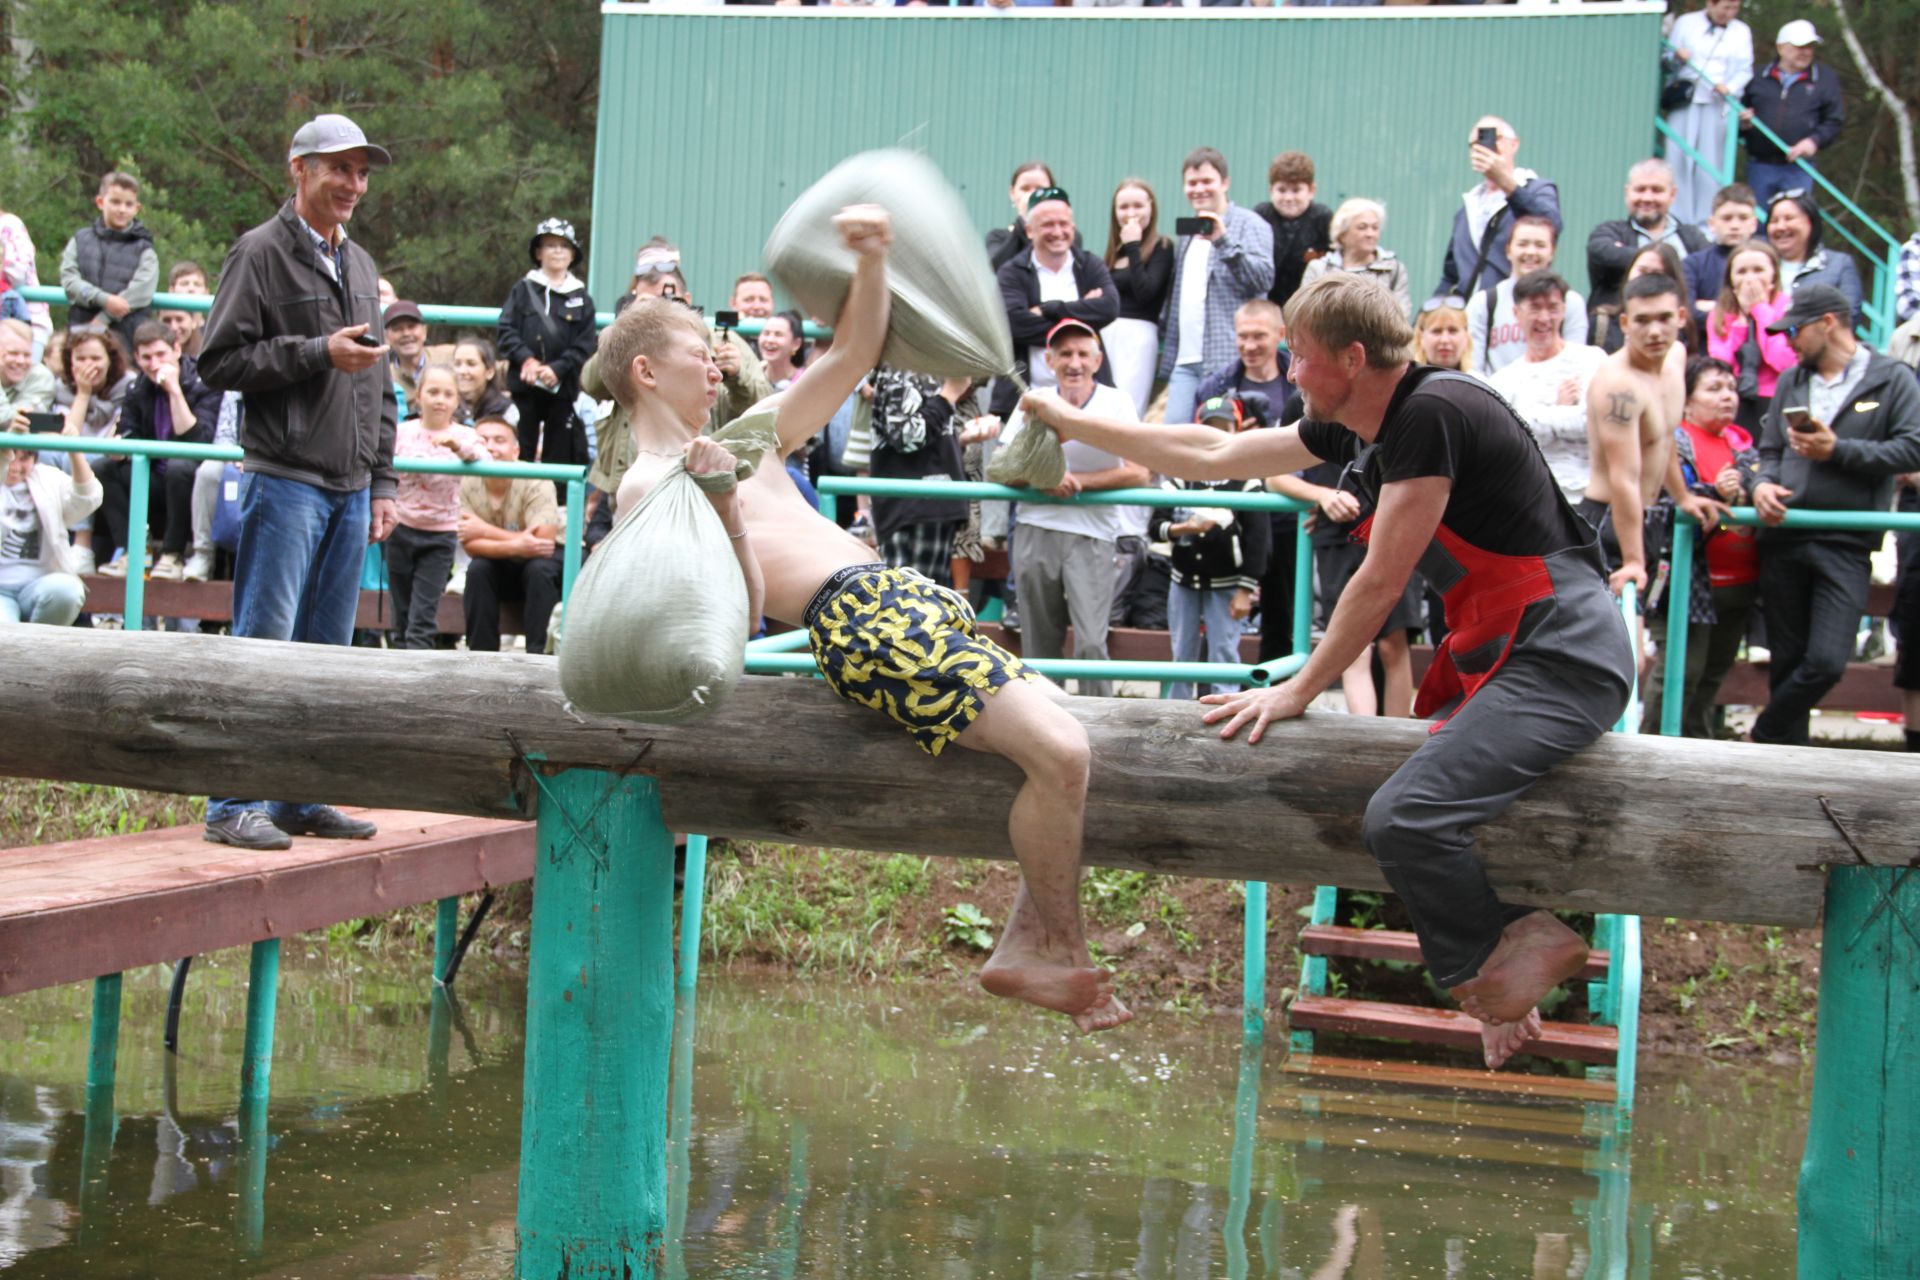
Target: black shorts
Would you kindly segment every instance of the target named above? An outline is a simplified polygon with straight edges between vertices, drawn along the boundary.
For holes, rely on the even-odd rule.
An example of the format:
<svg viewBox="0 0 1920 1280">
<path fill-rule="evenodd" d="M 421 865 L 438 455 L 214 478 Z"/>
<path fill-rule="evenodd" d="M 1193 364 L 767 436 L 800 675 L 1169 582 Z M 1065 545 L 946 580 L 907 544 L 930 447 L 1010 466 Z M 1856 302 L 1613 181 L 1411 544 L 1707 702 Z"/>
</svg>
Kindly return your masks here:
<svg viewBox="0 0 1920 1280">
<path fill-rule="evenodd" d="M 847 701 L 881 712 L 908 730 L 916 744 L 929 754 L 937 756 L 979 716 L 985 698 L 1009 682 L 1037 678 L 1016 656 L 976 633 L 974 616 L 964 597 L 912 571 L 872 564 L 851 566 L 834 573 L 817 591 L 804 616 L 812 652 L 829 687 Z"/>
<path fill-rule="evenodd" d="M 1316 611 L 1319 626 L 1324 630 L 1329 625 L 1333 611 L 1346 587 L 1364 560 L 1367 548 L 1362 544 L 1344 539 L 1340 544 L 1315 546 L 1313 551 L 1318 580 Z M 1379 636 L 1420 627 L 1424 624 L 1425 602 L 1425 580 L 1415 573 L 1379 631 Z"/>
</svg>

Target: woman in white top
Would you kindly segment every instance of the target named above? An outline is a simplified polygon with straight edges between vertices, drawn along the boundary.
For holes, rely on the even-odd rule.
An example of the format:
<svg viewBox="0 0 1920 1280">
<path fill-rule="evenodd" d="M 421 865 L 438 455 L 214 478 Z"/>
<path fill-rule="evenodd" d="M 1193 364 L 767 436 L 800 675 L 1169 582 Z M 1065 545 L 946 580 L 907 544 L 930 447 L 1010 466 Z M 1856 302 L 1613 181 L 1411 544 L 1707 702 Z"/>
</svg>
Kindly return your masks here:
<svg viewBox="0 0 1920 1280">
<path fill-rule="evenodd" d="M 803 323 L 798 311 L 778 312 L 764 320 L 756 344 L 768 379 L 775 391 L 785 390 L 798 377 L 805 359 Z"/>
<path fill-rule="evenodd" d="M 70 626 L 83 608 L 86 594 L 67 526 L 88 516 L 102 503 L 103 491 L 82 453 L 70 454 L 73 474 L 39 462 L 36 452 L 7 449 L 0 485 L 0 623 L 28 622 L 59 626 Z M 78 435 L 77 423 L 71 420 L 61 434 Z"/>
<path fill-rule="evenodd" d="M 1303 286 L 1334 270 L 1343 270 L 1367 276 L 1383 286 L 1396 297 L 1406 318 L 1411 319 L 1413 314 L 1407 268 L 1393 252 L 1379 247 L 1384 228 L 1385 212 L 1382 203 L 1362 197 L 1354 197 L 1343 202 L 1333 213 L 1330 236 L 1334 246 L 1330 253 L 1308 264 L 1303 276 Z"/>
<path fill-rule="evenodd" d="M 1669 128 L 1715 167 L 1726 161 L 1728 103 L 1736 108 L 1755 67 L 1751 28 L 1738 18 L 1743 0 L 1708 0 L 1704 7 L 1677 17 L 1668 40 L 1675 50 L 1670 67 L 1676 94 L 1687 90 L 1686 100 L 1666 116 Z M 1702 224 L 1711 215 L 1711 199 L 1723 180 L 1698 164 L 1678 145 L 1671 147 L 1666 157 L 1675 177 L 1676 195 L 1670 214 L 1681 223 Z"/>
</svg>

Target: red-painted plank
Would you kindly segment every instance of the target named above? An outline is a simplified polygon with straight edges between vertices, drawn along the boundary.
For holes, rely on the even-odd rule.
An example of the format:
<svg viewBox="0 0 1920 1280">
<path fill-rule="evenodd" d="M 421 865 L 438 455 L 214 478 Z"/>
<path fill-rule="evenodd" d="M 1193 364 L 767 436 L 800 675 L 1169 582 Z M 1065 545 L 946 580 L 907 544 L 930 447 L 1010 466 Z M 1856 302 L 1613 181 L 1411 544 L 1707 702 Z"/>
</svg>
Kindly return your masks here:
<svg viewBox="0 0 1920 1280">
<path fill-rule="evenodd" d="M 1416 936 L 1409 932 L 1311 924 L 1299 932 L 1299 949 L 1305 954 L 1344 958 L 1382 959 L 1410 963 L 1422 963 L 1423 959 Z M 1593 950 L 1579 978 L 1587 980 L 1605 979 L 1609 966 L 1609 952 Z"/>
<path fill-rule="evenodd" d="M 1479 1022 L 1463 1012 L 1326 997 L 1303 996 L 1296 998 L 1289 1010 L 1290 1025 L 1302 1029 L 1478 1050 L 1482 1045 Z M 1524 1054 L 1611 1066 L 1617 1054 L 1617 1031 L 1610 1027 L 1552 1022 L 1545 1024 L 1543 1035 L 1519 1050 Z"/>
<path fill-rule="evenodd" d="M 0 853 L 0 996 L 315 928 L 531 878 L 535 845 L 533 824 L 408 812 L 350 810 L 379 822 L 381 833 L 370 841 L 333 841 L 299 838 L 287 852 L 249 852 L 204 842 L 199 826 Z M 48 851 L 58 853 L 58 872 L 49 868 Z"/>
<path fill-rule="evenodd" d="M 1464 1069 L 1409 1062 L 1350 1058 L 1317 1054 L 1291 1054 L 1284 1063 L 1284 1070 L 1291 1073 L 1339 1079 L 1384 1082 L 1398 1086 L 1427 1087 L 1604 1102 L 1614 1101 L 1617 1089 L 1612 1081 Z"/>
</svg>

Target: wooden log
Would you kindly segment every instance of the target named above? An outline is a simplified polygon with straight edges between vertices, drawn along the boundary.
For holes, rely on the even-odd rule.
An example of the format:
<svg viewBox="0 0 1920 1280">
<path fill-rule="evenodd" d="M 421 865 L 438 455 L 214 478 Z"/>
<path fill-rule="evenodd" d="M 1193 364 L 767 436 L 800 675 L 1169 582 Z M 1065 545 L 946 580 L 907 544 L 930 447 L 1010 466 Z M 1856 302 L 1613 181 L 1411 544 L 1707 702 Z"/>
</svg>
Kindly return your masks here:
<svg viewBox="0 0 1920 1280">
<path fill-rule="evenodd" d="M 666 819 L 675 830 L 883 851 L 1007 859 L 1005 818 L 1021 776 L 1010 762 L 957 749 L 933 761 L 879 715 L 841 703 L 818 680 L 750 677 L 717 713 L 697 725 L 649 726 L 568 712 L 550 659 L 512 655 L 376 651 L 200 636 L 24 627 L 8 629 L 8 661 L 0 664 L 0 773 L 192 793 L 239 794 L 502 817 L 530 817 L 535 803 L 522 752 L 561 766 L 637 772 L 659 778 Z M 1920 848 L 1920 761 L 1900 755 L 1609 736 L 1559 769 L 1481 837 L 1494 883 L 1509 901 L 1581 910 L 1805 926 L 1817 919 L 1826 865 L 1855 861 L 1819 804 L 1824 796 L 1872 861 L 1900 867 Z M 1318 713 L 1275 727 L 1259 748 L 1219 741 L 1191 705 L 1128 699 L 1070 699 L 1066 705 L 1087 726 L 1096 756 L 1085 843 L 1089 863 L 1175 874 L 1378 888 L 1384 883 L 1359 839 L 1366 798 L 1420 742 L 1425 725 Z"/>
</svg>

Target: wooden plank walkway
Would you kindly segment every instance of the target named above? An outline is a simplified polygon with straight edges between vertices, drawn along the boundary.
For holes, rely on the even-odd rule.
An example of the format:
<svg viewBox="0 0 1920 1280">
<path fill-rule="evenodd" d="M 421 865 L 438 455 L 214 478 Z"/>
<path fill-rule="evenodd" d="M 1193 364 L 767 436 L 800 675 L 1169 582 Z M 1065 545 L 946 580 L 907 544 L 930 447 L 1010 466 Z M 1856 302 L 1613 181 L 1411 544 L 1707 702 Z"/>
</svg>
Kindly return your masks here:
<svg viewBox="0 0 1920 1280">
<path fill-rule="evenodd" d="M 380 834 L 367 842 L 296 838 L 292 850 L 255 853 L 206 842 L 198 825 L 100 839 L 0 850 L 0 997 L 294 933 L 531 878 L 536 838 L 532 823 L 391 810 L 348 809 L 379 824 Z"/>
</svg>

